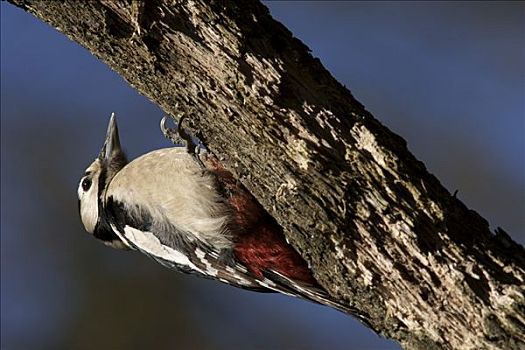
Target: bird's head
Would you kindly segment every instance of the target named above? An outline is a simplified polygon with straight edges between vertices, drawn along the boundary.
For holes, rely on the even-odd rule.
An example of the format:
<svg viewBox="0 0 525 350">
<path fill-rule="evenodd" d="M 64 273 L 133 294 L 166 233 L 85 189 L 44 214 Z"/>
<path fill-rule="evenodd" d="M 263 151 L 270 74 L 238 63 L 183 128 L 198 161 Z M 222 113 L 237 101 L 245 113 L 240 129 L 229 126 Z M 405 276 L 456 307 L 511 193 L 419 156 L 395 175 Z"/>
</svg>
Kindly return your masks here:
<svg viewBox="0 0 525 350">
<path fill-rule="evenodd" d="M 106 244 L 118 248 L 124 248 L 125 246 L 119 238 L 113 231 L 105 219 L 104 214 L 104 207 L 105 193 L 108 185 L 117 172 L 127 164 L 127 159 L 121 147 L 115 115 L 113 113 L 110 119 L 104 144 L 98 156 L 90 165 L 86 170 L 80 181 L 77 192 L 79 201 L 79 211 L 82 222 L 87 232 L 92 234 Z"/>
</svg>

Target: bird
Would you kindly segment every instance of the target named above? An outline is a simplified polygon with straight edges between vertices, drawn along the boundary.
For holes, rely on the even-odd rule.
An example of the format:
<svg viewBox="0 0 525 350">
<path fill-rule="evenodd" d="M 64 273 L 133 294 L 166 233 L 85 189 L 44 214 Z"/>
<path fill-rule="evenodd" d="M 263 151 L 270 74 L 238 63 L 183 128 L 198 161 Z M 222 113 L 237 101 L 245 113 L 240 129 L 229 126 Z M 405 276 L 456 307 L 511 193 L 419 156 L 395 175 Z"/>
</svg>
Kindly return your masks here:
<svg viewBox="0 0 525 350">
<path fill-rule="evenodd" d="M 80 217 L 85 230 L 103 243 L 114 248 L 138 251 L 167 267 L 185 273 L 216 280 L 240 288 L 261 292 L 278 292 L 326 305 L 358 318 L 367 325 L 367 317 L 354 308 L 335 299 L 318 283 L 308 264 L 287 241 L 282 228 L 247 189 L 209 152 L 201 150 L 181 127 L 183 117 L 179 119 L 176 132 L 166 127 L 164 117 L 161 123 L 161 128 L 165 135 L 173 141 L 175 132 L 186 142 L 186 147 L 178 146 L 154 150 L 129 162 L 121 146 L 116 118 L 113 113 L 110 118 L 104 143 L 98 155 L 85 171 L 79 182 L 78 191 Z"/>
</svg>

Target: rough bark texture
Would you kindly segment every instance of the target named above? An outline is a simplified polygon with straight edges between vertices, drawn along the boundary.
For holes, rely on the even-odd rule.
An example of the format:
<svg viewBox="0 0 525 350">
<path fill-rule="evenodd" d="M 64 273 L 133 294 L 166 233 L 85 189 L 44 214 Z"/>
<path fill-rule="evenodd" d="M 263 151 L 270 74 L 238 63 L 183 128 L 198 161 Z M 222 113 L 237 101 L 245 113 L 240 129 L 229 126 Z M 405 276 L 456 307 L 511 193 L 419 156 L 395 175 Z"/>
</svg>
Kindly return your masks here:
<svg viewBox="0 0 525 350">
<path fill-rule="evenodd" d="M 37 16 L 85 47 L 119 73 L 134 87 L 172 115 L 184 111 L 191 116 L 190 128 L 252 192 L 285 229 L 288 240 L 311 265 L 317 279 L 331 294 L 366 314 L 374 328 L 383 335 L 398 340 L 406 349 L 515 349 L 525 347 L 525 251 L 501 230 L 492 235 L 486 221 L 455 198 L 408 151 L 404 141 L 381 125 L 309 53 L 308 49 L 284 27 L 272 19 L 265 7 L 256 1 L 179 1 L 159 0 L 142 3 L 129 1 L 94 1 L 40 2 L 10 0 L 16 5 Z"/>
</svg>

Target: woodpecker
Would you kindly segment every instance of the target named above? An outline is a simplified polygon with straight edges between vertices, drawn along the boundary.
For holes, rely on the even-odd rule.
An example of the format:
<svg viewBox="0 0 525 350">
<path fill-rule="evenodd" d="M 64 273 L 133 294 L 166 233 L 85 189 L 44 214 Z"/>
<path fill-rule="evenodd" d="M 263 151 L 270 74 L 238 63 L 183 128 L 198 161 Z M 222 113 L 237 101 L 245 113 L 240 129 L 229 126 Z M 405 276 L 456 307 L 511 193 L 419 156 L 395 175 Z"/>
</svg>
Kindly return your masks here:
<svg viewBox="0 0 525 350">
<path fill-rule="evenodd" d="M 336 301 L 318 284 L 304 259 L 287 243 L 282 229 L 249 192 L 208 152 L 193 151 L 191 139 L 181 128 L 182 119 L 178 124 L 178 133 L 191 146 L 160 149 L 148 153 L 128 162 L 120 143 L 116 119 L 112 113 L 103 146 L 98 156 L 86 170 L 79 183 L 78 192 L 80 217 L 86 231 L 105 244 L 114 248 L 136 250 L 150 257 L 164 266 L 183 272 L 217 280 L 241 288 L 262 292 L 278 292 L 330 306 L 366 321 L 357 311 Z M 172 130 L 166 128 L 164 118 L 160 125 L 167 137 Z"/>
</svg>

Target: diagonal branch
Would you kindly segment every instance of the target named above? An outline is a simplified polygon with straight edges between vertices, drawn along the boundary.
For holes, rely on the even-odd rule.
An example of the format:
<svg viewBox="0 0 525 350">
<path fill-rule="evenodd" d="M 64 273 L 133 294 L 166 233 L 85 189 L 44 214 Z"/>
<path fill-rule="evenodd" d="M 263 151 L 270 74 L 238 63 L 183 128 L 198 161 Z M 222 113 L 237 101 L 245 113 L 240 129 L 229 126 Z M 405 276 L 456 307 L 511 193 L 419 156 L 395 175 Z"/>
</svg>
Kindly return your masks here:
<svg viewBox="0 0 525 350">
<path fill-rule="evenodd" d="M 122 1 L 54 2 L 11 0 L 14 4 L 39 17 L 85 47 L 119 73 L 133 86 L 172 115 L 179 113 L 179 105 L 190 118 L 189 127 L 251 191 L 284 228 L 289 241 L 311 265 L 317 279 L 333 296 L 365 313 L 375 329 L 412 349 L 438 349 L 517 348 L 525 346 L 525 302 L 524 298 L 525 256 L 523 248 L 501 230 L 492 235 L 486 221 L 448 192 L 407 149 L 405 142 L 382 125 L 310 55 L 308 49 L 284 27 L 272 19 L 266 8 L 256 1 L 179 1 L 157 0 L 144 2 Z"/>
</svg>

